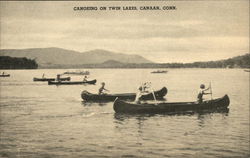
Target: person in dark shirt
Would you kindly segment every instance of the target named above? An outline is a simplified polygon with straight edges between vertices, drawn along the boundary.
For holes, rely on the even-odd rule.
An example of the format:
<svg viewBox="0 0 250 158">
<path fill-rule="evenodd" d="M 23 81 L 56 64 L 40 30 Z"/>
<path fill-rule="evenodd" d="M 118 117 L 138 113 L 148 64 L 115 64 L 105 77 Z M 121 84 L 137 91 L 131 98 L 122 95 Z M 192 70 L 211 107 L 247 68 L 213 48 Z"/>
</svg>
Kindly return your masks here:
<svg viewBox="0 0 250 158">
<path fill-rule="evenodd" d="M 99 89 L 99 93 L 97 94 L 102 95 L 107 93 L 104 93 L 104 91 L 110 91 L 104 88 L 105 87 L 105 83 L 103 82 L 102 81 L 101 86 Z"/>
<path fill-rule="evenodd" d="M 87 77 L 86 74 L 83 80 L 85 82 L 87 82 Z"/>
<path fill-rule="evenodd" d="M 61 78 L 60 80 L 61 75 L 59 74 L 57 74 L 57 81 L 60 82 L 61 82 Z"/>
</svg>

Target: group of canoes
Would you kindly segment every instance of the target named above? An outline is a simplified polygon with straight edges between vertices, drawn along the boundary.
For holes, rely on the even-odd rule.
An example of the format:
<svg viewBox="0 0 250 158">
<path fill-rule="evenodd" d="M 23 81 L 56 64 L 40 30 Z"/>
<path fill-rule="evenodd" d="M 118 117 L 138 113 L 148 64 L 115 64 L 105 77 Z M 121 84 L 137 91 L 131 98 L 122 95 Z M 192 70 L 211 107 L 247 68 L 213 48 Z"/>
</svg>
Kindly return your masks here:
<svg viewBox="0 0 250 158">
<path fill-rule="evenodd" d="M 147 93 L 140 93 L 139 97 L 140 101 L 138 101 L 138 93 L 124 93 L 112 94 L 102 93 L 101 90 L 106 90 L 104 87 L 105 83 L 102 83 L 102 87 L 99 89 L 99 93 L 95 94 L 89 92 L 85 90 L 81 93 L 82 99 L 87 102 L 113 102 L 113 108 L 116 113 L 152 113 L 156 114 L 161 113 L 179 113 L 192 111 L 195 112 L 210 110 L 221 110 L 226 109 L 229 105 L 230 101 L 228 95 L 224 95 L 224 96 L 220 98 L 203 101 L 202 95 L 209 94 L 211 93 L 205 93 L 206 90 L 204 85 L 201 85 L 198 97 L 198 101 L 188 102 L 168 102 L 164 101 L 164 97 L 168 94 L 168 88 L 164 87 L 157 91 L 147 91 Z M 33 81 L 47 81 L 49 85 L 67 85 L 88 84 L 94 84 L 98 81 L 94 80 L 90 81 L 86 80 L 86 75 L 83 81 L 70 81 L 72 77 L 62 77 L 59 73 L 56 78 L 45 78 L 44 75 L 40 78 L 33 78 Z M 2 76 L 7 76 L 10 74 L 4 74 L 3 72 Z M 140 91 L 143 89 L 141 86 Z M 149 102 L 148 100 L 153 100 Z"/>
<path fill-rule="evenodd" d="M 163 86 L 163 88 L 157 91 L 152 91 L 146 94 L 141 95 L 140 98 L 141 101 L 135 101 L 138 94 L 134 93 L 130 93 L 110 94 L 94 94 L 84 90 L 81 94 L 82 99 L 87 102 L 113 102 L 113 108 L 116 113 L 126 113 L 130 114 L 139 113 L 151 113 L 155 114 L 162 113 L 179 113 L 192 111 L 195 112 L 205 111 L 218 110 L 226 110 L 229 105 L 230 101 L 228 95 L 222 97 L 217 99 L 213 99 L 206 101 L 182 102 L 167 102 L 163 101 L 165 96 L 168 92 L 167 88 Z M 149 103 L 148 100 L 153 100 Z M 158 100 L 158 102 L 155 101 Z"/>
<path fill-rule="evenodd" d="M 57 74 L 57 77 L 55 78 L 47 78 L 43 77 L 46 75 L 43 74 L 42 78 L 38 78 L 34 77 L 33 80 L 34 81 L 43 81 L 48 82 L 48 85 L 73 85 L 88 84 L 95 84 L 96 82 L 96 80 L 89 80 L 88 82 L 86 75 L 83 80 L 84 81 L 71 81 L 71 77 L 61 77 L 61 74 Z"/>
<path fill-rule="evenodd" d="M 34 77 L 33 80 L 34 81 L 56 81 L 56 78 L 44 78 L 46 77 L 38 78 Z M 61 81 L 69 81 L 72 79 L 70 77 L 66 77 L 64 78 L 60 78 Z"/>
</svg>

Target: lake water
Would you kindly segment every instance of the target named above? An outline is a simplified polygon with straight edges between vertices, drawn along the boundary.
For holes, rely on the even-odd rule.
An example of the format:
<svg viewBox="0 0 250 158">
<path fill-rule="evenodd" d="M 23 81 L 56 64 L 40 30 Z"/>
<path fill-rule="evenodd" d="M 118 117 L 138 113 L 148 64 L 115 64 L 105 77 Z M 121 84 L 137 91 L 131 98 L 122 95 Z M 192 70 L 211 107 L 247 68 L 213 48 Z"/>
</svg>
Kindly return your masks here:
<svg viewBox="0 0 250 158">
<path fill-rule="evenodd" d="M 67 157 L 75 158 L 122 157 L 128 158 L 137 157 L 145 158 L 160 157 L 172 157 L 176 158 L 183 157 L 211 158 L 232 157 L 250 157 L 249 148 L 249 73 L 239 69 L 168 69 L 168 74 L 151 74 L 152 69 L 90 69 L 90 79 L 97 79 L 96 85 L 65 85 L 61 86 L 49 85 L 45 82 L 32 82 L 33 77 L 41 77 L 43 72 L 48 77 L 55 77 L 55 75 L 69 70 L 57 69 L 53 70 L 5 70 L 12 75 L 8 78 L 1 78 L 0 95 L 1 99 L 0 104 L 0 157 L 41 158 Z M 83 89 L 96 94 L 101 82 L 106 82 L 106 87 L 112 93 L 135 92 L 138 86 L 144 81 L 151 81 L 155 91 L 165 86 L 168 88 L 167 101 L 194 101 L 201 83 L 207 84 L 212 83 L 213 99 L 228 94 L 230 99 L 229 112 L 219 113 L 193 114 L 183 115 L 127 115 L 115 114 L 112 103 L 83 103 L 80 95 Z M 73 76 L 71 80 L 83 80 L 78 76 Z M 211 98 L 210 94 L 207 99 Z"/>
</svg>

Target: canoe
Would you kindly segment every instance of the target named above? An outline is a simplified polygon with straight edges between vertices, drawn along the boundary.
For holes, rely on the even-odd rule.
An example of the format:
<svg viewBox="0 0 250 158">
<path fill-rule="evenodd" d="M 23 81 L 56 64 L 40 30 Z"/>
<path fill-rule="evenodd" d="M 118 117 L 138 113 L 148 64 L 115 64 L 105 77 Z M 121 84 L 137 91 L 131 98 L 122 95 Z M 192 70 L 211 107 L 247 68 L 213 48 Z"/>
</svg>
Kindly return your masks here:
<svg viewBox="0 0 250 158">
<path fill-rule="evenodd" d="M 33 80 L 34 81 L 54 81 L 57 79 L 53 78 L 38 78 L 34 77 Z M 60 78 L 61 81 L 69 81 L 72 79 L 69 77 L 65 77 L 67 78 Z"/>
<path fill-rule="evenodd" d="M 10 74 L 1 74 L 0 77 L 10 77 Z"/>
<path fill-rule="evenodd" d="M 250 72 L 250 70 L 243 70 L 246 72 Z"/>
<path fill-rule="evenodd" d="M 198 112 L 206 110 L 213 110 L 226 109 L 229 105 L 230 101 L 228 95 L 226 95 L 221 98 L 211 100 L 202 102 L 203 103 L 191 102 L 164 102 L 155 104 L 151 103 L 141 103 L 143 104 L 130 103 L 123 101 L 119 99 L 116 99 L 113 105 L 113 108 L 116 113 L 147 113 L 151 114 L 168 113 L 176 113 L 192 111 L 196 111 Z"/>
<path fill-rule="evenodd" d="M 137 93 L 131 93 L 113 94 L 105 94 L 101 95 L 97 94 L 93 94 L 86 91 L 83 91 L 81 94 L 82 99 L 86 101 L 95 101 L 99 102 L 100 101 L 113 101 L 118 97 L 119 99 L 126 100 L 135 100 L 136 94 Z M 168 91 L 166 87 L 163 87 L 163 88 L 159 90 L 154 92 L 156 99 L 163 99 L 163 98 L 167 93 Z M 143 95 L 141 98 L 141 100 L 153 100 L 154 98 L 152 93 L 148 93 L 150 94 Z"/>
<path fill-rule="evenodd" d="M 96 80 L 92 80 L 90 81 L 81 81 L 69 82 L 65 81 L 61 82 L 55 81 L 48 81 L 48 85 L 74 85 L 89 84 L 95 84 L 96 82 Z"/>
</svg>

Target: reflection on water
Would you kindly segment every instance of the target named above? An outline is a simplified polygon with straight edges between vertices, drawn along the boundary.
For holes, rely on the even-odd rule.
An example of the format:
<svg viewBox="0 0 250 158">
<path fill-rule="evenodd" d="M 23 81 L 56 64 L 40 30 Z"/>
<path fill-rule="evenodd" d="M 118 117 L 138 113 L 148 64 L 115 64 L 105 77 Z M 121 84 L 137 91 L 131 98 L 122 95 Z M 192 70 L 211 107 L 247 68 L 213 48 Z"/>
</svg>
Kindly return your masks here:
<svg viewBox="0 0 250 158">
<path fill-rule="evenodd" d="M 43 73 L 53 76 L 69 70 L 10 70 L 11 77 L 7 79 L 1 79 L 0 112 L 1 119 L 0 124 L 0 157 L 44 158 L 69 157 L 79 158 L 84 157 L 92 158 L 103 157 L 139 157 L 143 158 L 160 157 L 204 157 L 208 158 L 233 157 L 250 157 L 249 152 L 249 85 L 249 75 L 243 71 L 234 69 L 169 69 L 168 75 L 152 75 L 150 69 L 111 69 L 91 69 L 91 79 L 97 79 L 97 84 L 89 86 L 80 85 L 62 86 L 50 86 L 46 83 L 32 82 L 33 76 L 39 76 Z M 159 89 L 164 86 L 168 87 L 167 102 L 173 102 L 192 101 L 196 100 L 197 90 L 200 84 L 212 82 L 214 92 L 213 97 L 217 98 L 228 94 L 231 102 L 228 109 L 221 111 L 192 112 L 177 114 L 138 114 L 134 115 L 114 113 L 113 102 L 83 102 L 81 98 L 81 92 L 85 90 L 92 93 L 97 93 L 101 82 L 105 82 L 111 93 L 125 93 L 136 92 L 136 87 L 146 80 L 151 81 L 154 89 Z M 71 80 L 78 80 L 77 76 Z"/>
<path fill-rule="evenodd" d="M 122 124 L 127 121 L 132 120 L 137 120 L 138 125 L 144 124 L 143 123 L 143 121 L 145 121 L 151 118 L 152 117 L 168 117 L 185 116 L 191 117 L 196 116 L 198 120 L 199 126 L 203 126 L 206 119 L 211 119 L 211 116 L 215 114 L 218 114 L 222 116 L 223 117 L 227 117 L 229 113 L 229 108 L 225 109 L 217 110 L 215 110 L 199 112 L 200 113 L 191 113 L 185 112 L 187 113 L 169 114 L 126 114 L 114 113 L 114 117 L 115 121 L 114 122 L 118 124 Z"/>
<path fill-rule="evenodd" d="M 90 102 L 82 101 L 82 105 L 85 106 L 94 106 L 98 105 L 99 106 L 104 106 L 108 104 L 110 102 Z"/>
<path fill-rule="evenodd" d="M 188 116 L 197 115 L 198 119 L 201 120 L 207 118 L 204 116 L 209 116 L 211 114 L 215 114 L 217 113 L 226 116 L 228 116 L 229 112 L 229 108 L 225 108 L 227 109 L 223 109 L 215 110 L 217 109 L 207 111 L 197 112 L 190 112 L 180 113 L 172 114 L 174 113 L 168 114 L 128 114 L 118 113 L 114 113 L 114 117 L 116 120 L 123 121 L 126 119 L 129 119 L 134 118 L 139 120 L 143 120 L 148 118 L 151 117 L 160 117 L 177 116 Z"/>
<path fill-rule="evenodd" d="M 227 117 L 229 112 L 229 110 L 228 108 L 221 111 L 210 111 L 198 113 L 192 113 L 172 114 L 171 115 L 167 114 L 126 114 L 114 113 L 114 123 L 117 125 L 114 127 L 118 128 L 123 127 L 119 125 L 123 125 L 126 124 L 130 121 L 134 122 L 135 120 L 135 125 L 138 130 L 139 133 L 143 133 L 142 128 L 144 124 L 144 122 L 150 119 L 152 119 L 160 117 L 166 117 L 170 119 L 173 117 L 180 116 L 195 117 L 197 118 L 197 122 L 198 126 L 203 127 L 205 127 L 207 121 L 212 119 L 212 116 L 216 114 L 219 115 L 226 120 L 225 116 L 226 117 Z M 186 133 L 185 133 L 186 135 L 188 134 Z"/>
</svg>

